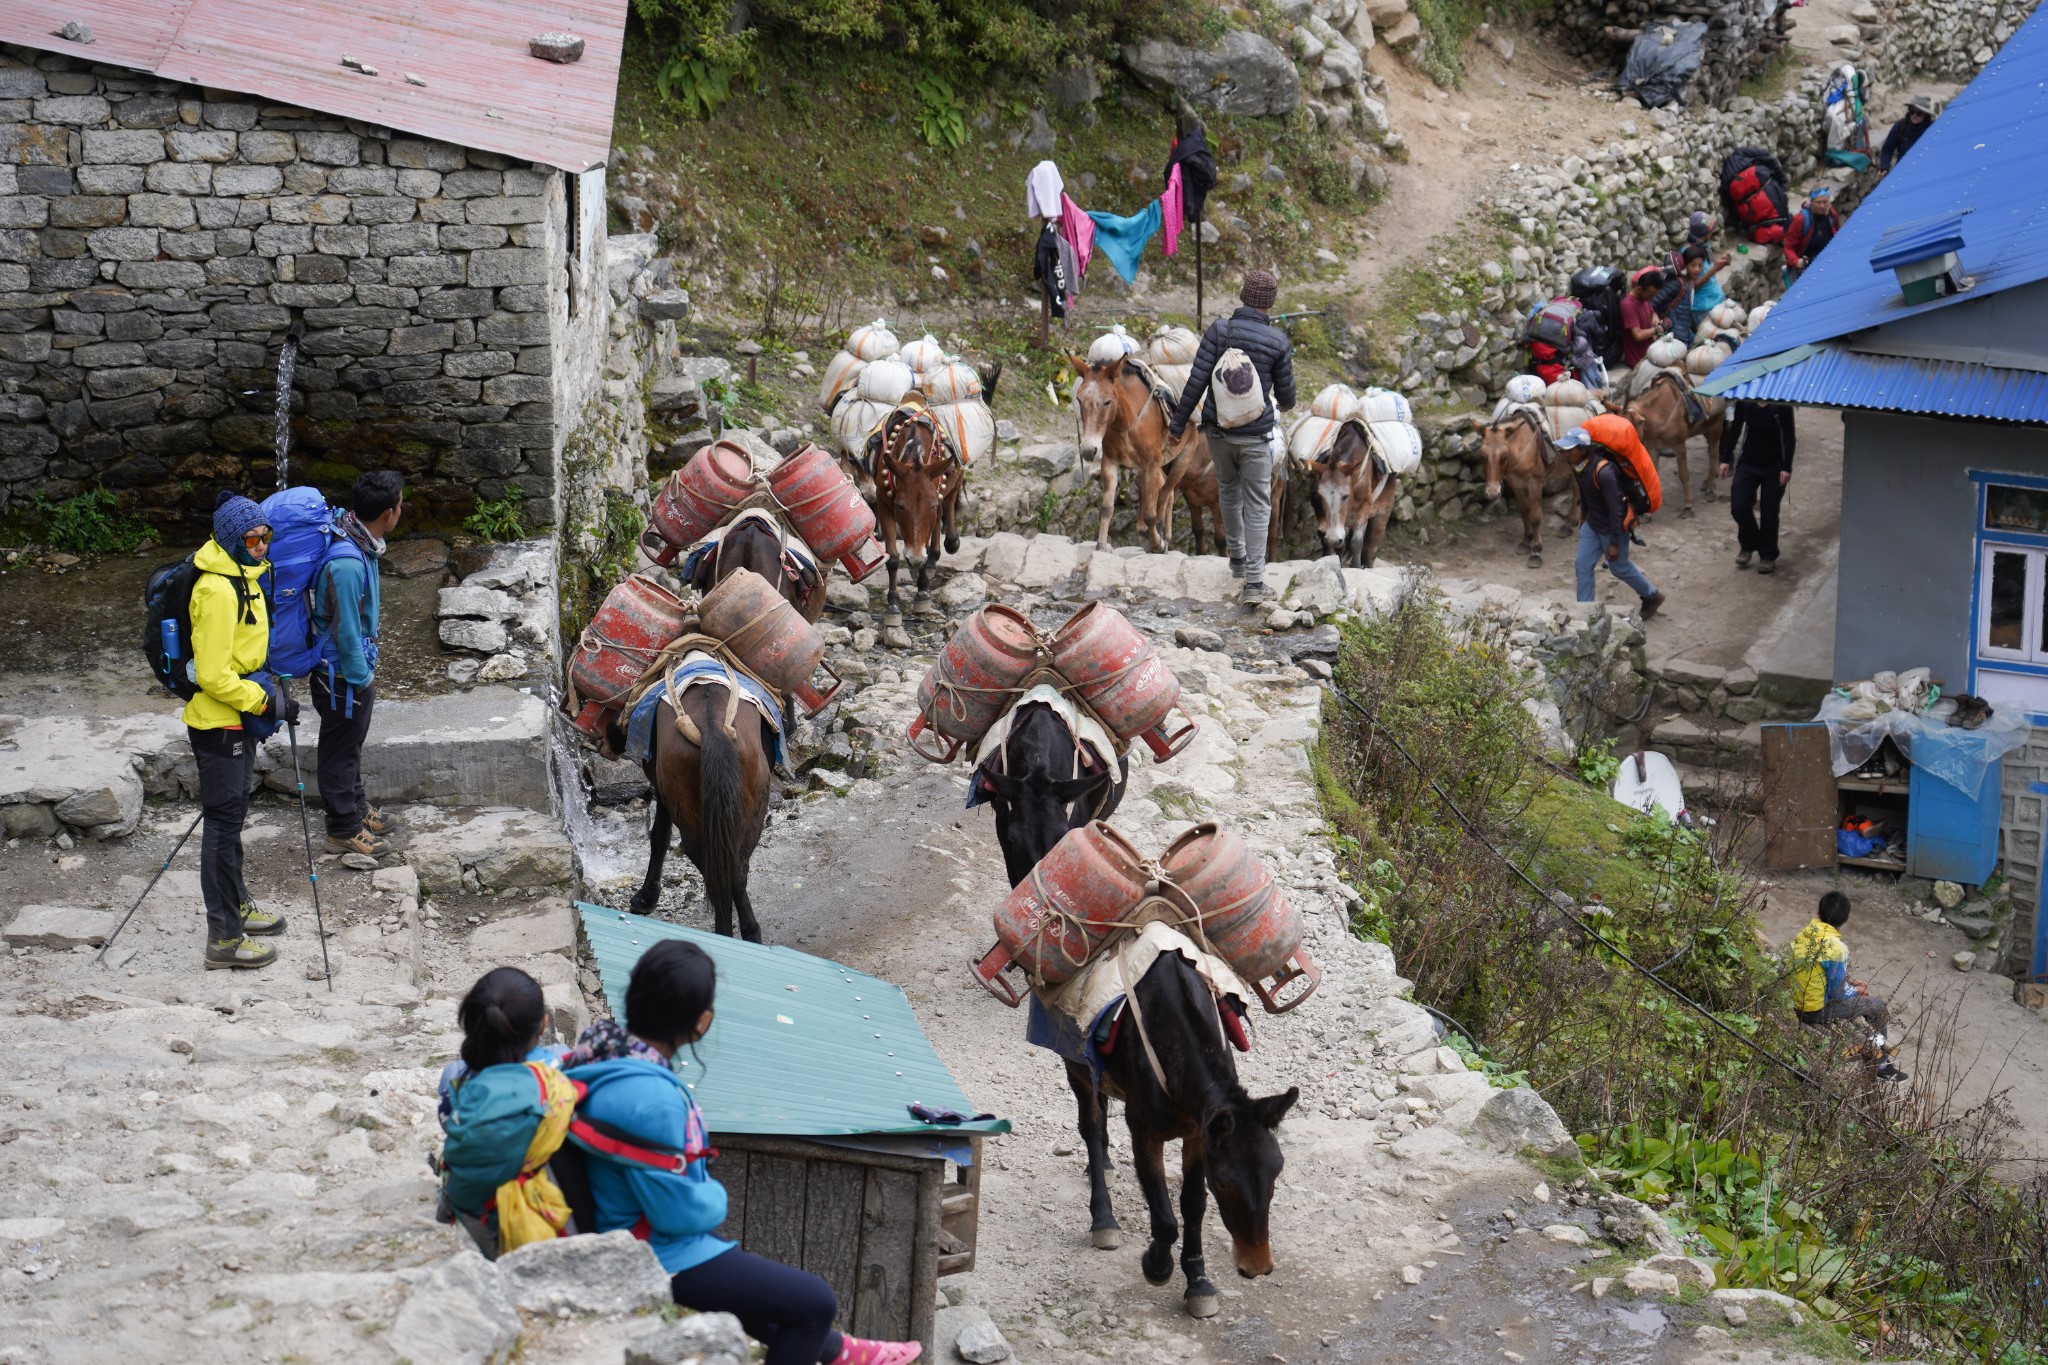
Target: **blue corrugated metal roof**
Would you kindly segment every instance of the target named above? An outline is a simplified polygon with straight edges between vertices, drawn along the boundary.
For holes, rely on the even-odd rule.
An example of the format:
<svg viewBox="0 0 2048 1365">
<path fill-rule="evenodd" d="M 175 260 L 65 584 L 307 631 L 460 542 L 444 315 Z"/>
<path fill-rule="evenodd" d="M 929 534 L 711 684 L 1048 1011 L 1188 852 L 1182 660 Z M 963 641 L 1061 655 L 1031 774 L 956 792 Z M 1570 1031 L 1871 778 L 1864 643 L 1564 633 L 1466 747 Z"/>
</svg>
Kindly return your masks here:
<svg viewBox="0 0 2048 1365">
<path fill-rule="evenodd" d="M 2024 23 L 1966 90 L 1955 97 L 1913 149 L 1848 218 L 1843 230 L 1778 304 L 1743 350 L 1749 356 L 1773 355 L 1803 344 L 1827 341 L 2048 277 L 2048 67 L 2048 6 Z M 1870 258 L 1889 229 L 1966 210 L 1965 245 L 1959 253 L 1961 270 L 1975 282 L 1965 293 L 1908 308 L 1892 275 L 1872 273 Z M 1817 394 L 1805 400 L 1850 405 L 1842 396 Z"/>
<path fill-rule="evenodd" d="M 1898 224 L 1885 229 L 1871 255 L 1870 262 L 1873 271 L 1887 271 L 1961 251 L 1966 244 L 1963 234 L 1964 220 L 1975 210 L 1964 208 Z"/>
<path fill-rule="evenodd" d="M 1975 363 L 1863 354 L 1837 345 L 1814 348 L 1805 359 L 1777 368 L 1768 368 L 1769 357 L 1726 363 L 1708 383 L 1734 397 L 1851 408 L 1873 409 L 2026 422 L 2048 422 L 2048 373 L 1993 367 Z"/>
<path fill-rule="evenodd" d="M 900 988 L 888 982 L 792 948 L 751 943 L 584 903 L 578 905 L 613 1015 L 623 1021 L 625 983 L 644 949 L 660 939 L 684 939 L 711 955 L 718 975 L 714 1026 L 697 1050 L 704 1064 L 700 1071 L 683 1052 L 679 1072 L 689 1080 L 713 1133 L 830 1136 L 861 1134 L 937 1135 L 1002 1133 L 1011 1130 L 1007 1119 L 939 1126 L 922 1124 L 907 1112 L 912 1102 L 969 1115 L 982 1111 L 964 1095 L 928 1042 Z"/>
</svg>

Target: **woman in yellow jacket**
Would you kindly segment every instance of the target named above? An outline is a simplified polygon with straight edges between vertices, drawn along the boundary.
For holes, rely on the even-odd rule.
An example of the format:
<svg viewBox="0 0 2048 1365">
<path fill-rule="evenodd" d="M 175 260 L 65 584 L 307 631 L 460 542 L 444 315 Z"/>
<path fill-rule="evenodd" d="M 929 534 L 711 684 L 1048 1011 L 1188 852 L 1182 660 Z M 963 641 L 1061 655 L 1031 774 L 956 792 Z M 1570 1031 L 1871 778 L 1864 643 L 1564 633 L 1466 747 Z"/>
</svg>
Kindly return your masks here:
<svg viewBox="0 0 2048 1365">
<path fill-rule="evenodd" d="M 255 937 L 282 934 L 284 917 L 256 908 L 244 882 L 242 832 L 249 804 L 257 742 L 244 731 L 244 717 L 270 714 L 279 724 L 296 720 L 297 703 L 267 676 L 256 678 L 268 658 L 269 622 L 260 576 L 265 571 L 271 532 L 258 505 L 244 496 L 223 492 L 216 503 L 212 538 L 194 554 L 197 575 L 190 598 L 191 644 L 196 692 L 182 712 L 198 771 L 204 822 L 201 852 L 201 886 L 208 922 L 206 969 L 258 968 L 276 961 L 277 949 L 257 943 Z"/>
</svg>

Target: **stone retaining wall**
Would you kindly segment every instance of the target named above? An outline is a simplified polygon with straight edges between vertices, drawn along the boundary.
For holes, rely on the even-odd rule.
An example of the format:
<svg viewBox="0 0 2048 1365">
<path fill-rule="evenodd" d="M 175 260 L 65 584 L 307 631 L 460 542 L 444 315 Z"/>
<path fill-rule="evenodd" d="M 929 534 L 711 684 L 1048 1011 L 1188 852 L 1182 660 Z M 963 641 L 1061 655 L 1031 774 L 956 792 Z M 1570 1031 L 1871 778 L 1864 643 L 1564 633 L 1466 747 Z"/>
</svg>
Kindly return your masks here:
<svg viewBox="0 0 2048 1365">
<path fill-rule="evenodd" d="M 281 344 L 295 323 L 305 327 L 292 406 L 295 478 L 340 491 L 359 469 L 394 467 L 406 474 L 417 516 L 456 520 L 477 500 L 520 490 L 529 527 L 555 522 L 558 454 L 575 414 L 557 408 L 558 385 L 573 397 L 589 387 L 566 370 L 604 326 L 594 281 L 572 282 L 567 265 L 571 188 L 562 173 L 365 124 L 52 55 L 0 48 L 0 466 L 0 514 L 40 493 L 57 500 L 102 483 L 161 523 L 204 524 L 216 485 L 266 486 L 274 482 L 274 381 Z"/>
<path fill-rule="evenodd" d="M 1903 79 L 1918 75 L 1965 82 L 1973 78 L 2038 6 L 2040 0 L 1867 0 L 1852 13 L 1870 65 L 1889 78 Z M 1882 136 L 1883 129 L 1872 127 L 1873 136 Z"/>
<path fill-rule="evenodd" d="M 1649 25 L 1667 21 L 1675 23 L 1705 22 L 1708 26 L 1703 65 L 1685 89 L 1686 101 L 1719 104 L 1730 98 L 1743 80 L 1767 64 L 1785 44 L 1779 22 L 1784 0 L 1560 0 L 1549 8 L 1547 19 L 1562 28 L 1576 47 L 1619 67 L 1636 35 Z"/>
</svg>

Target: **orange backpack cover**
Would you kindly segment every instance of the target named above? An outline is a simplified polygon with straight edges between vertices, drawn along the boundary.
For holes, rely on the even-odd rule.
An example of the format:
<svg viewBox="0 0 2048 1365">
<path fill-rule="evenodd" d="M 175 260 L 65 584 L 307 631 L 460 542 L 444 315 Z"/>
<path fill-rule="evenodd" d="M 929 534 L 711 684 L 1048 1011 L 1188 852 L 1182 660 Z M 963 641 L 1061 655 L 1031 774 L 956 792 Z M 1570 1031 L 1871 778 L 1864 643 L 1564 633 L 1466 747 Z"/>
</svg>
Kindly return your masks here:
<svg viewBox="0 0 2048 1365">
<path fill-rule="evenodd" d="M 1592 440 L 1605 449 L 1640 486 L 1647 501 L 1647 506 L 1632 509 L 1637 512 L 1653 513 L 1660 510 L 1662 503 L 1661 480 L 1653 459 L 1643 444 L 1635 427 L 1627 418 L 1612 413 L 1593 416 L 1584 423 L 1584 429 Z M 1632 526 L 1636 518 L 1632 515 L 1629 520 Z"/>
</svg>

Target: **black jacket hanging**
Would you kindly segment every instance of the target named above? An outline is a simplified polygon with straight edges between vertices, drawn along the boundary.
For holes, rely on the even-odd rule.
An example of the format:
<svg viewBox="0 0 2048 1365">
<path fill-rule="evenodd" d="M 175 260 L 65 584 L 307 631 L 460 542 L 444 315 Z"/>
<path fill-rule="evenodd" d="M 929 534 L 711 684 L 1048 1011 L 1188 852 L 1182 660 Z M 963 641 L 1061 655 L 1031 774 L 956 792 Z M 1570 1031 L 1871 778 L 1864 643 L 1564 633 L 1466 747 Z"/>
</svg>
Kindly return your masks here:
<svg viewBox="0 0 2048 1365">
<path fill-rule="evenodd" d="M 1205 199 L 1217 182 L 1216 162 L 1208 146 L 1203 125 L 1196 123 L 1177 139 L 1169 156 L 1162 183 L 1177 163 L 1181 168 L 1183 202 L 1186 218 L 1198 222 L 1203 219 Z"/>
<path fill-rule="evenodd" d="M 1049 219 L 1042 228 L 1034 253 L 1033 278 L 1048 301 L 1052 317 L 1062 319 L 1066 317 L 1069 286 L 1060 235 Z"/>
</svg>

